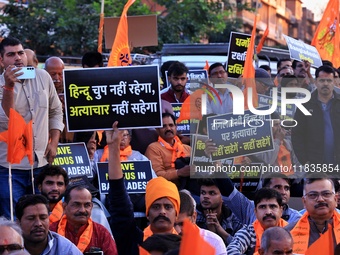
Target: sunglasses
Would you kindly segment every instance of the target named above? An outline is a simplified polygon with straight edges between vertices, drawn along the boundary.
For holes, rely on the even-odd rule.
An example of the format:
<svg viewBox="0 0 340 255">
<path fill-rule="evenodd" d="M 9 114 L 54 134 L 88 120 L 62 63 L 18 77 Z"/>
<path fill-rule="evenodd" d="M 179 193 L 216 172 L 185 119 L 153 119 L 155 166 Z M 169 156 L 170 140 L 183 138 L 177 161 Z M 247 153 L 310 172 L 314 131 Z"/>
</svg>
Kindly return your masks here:
<svg viewBox="0 0 340 255">
<path fill-rule="evenodd" d="M 21 250 L 25 249 L 24 248 L 24 247 L 18 244 L 10 244 L 6 245 L 0 245 L 0 254 L 3 254 L 5 251 L 6 250 L 9 252 Z"/>
</svg>

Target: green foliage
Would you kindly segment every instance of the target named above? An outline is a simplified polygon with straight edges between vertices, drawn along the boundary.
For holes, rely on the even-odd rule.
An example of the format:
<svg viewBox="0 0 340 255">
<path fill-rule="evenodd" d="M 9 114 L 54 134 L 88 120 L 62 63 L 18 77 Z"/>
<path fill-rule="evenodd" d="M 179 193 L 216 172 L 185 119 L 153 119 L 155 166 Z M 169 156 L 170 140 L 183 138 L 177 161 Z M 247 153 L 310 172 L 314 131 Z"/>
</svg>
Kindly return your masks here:
<svg viewBox="0 0 340 255">
<path fill-rule="evenodd" d="M 13 36 L 19 38 L 26 47 L 36 51 L 38 55 L 64 55 L 79 56 L 90 50 L 96 50 L 98 34 L 99 18 L 101 7 L 101 0 L 26 0 L 29 5 L 17 4 L 17 0 L 9 0 L 10 3 L 0 10 L 3 14 L 0 18 L 0 25 L 6 24 L 8 30 L 1 27 L 0 36 Z M 242 4 L 242 0 L 237 0 L 236 6 L 231 6 L 228 0 L 219 0 L 215 1 L 201 0 L 153 0 L 154 2 L 167 7 L 166 11 L 158 14 L 158 22 L 159 46 L 168 43 L 198 42 L 202 39 L 208 39 L 215 42 L 224 42 L 231 30 L 236 30 L 240 25 L 240 21 L 230 17 L 235 9 L 250 8 Z M 119 17 L 127 0 L 105 0 L 105 17 Z M 127 15 L 144 15 L 151 14 L 150 8 L 140 2 L 142 0 L 136 0 L 129 10 Z M 149 48 L 154 50 L 155 46 Z M 224 6 L 224 10 L 220 7 Z"/>
</svg>

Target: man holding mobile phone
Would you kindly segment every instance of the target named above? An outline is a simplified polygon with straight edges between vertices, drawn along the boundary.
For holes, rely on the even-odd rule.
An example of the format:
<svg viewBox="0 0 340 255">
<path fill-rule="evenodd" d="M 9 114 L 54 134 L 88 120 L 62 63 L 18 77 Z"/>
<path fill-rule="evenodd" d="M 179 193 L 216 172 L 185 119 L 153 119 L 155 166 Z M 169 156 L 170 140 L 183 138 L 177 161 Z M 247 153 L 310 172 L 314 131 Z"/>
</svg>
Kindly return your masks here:
<svg viewBox="0 0 340 255">
<path fill-rule="evenodd" d="M 21 80 L 17 78 L 24 73 L 20 70 L 27 65 L 27 58 L 22 44 L 18 39 L 9 37 L 3 39 L 0 45 L 0 62 L 5 71 L 0 77 L 0 132 L 8 130 L 9 113 L 11 108 L 18 112 L 27 122 L 33 119 L 33 149 L 34 161 L 33 170 L 34 176 L 38 175 L 42 168 L 52 163 L 56 155 L 59 138 L 60 134 L 64 127 L 62 119 L 63 115 L 62 110 L 62 106 L 50 75 L 44 70 L 40 69 L 36 69 L 36 78 Z M 32 185 L 31 173 L 30 172 L 31 166 L 26 156 L 22 159 L 20 164 L 11 164 L 14 206 L 20 197 L 27 193 L 27 187 Z M 8 177 L 9 175 L 9 164 L 7 161 L 7 144 L 4 142 L 0 142 L 0 200 L 2 201 L 0 207 L 0 215 L 10 218 L 10 193 Z"/>
</svg>

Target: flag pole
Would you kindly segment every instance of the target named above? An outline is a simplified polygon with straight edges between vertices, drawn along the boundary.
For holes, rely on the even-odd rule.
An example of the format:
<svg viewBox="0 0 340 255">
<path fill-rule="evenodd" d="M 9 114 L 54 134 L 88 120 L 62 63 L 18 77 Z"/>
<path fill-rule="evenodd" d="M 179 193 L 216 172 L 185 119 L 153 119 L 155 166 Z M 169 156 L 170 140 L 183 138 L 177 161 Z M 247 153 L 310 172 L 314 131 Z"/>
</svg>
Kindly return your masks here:
<svg viewBox="0 0 340 255">
<path fill-rule="evenodd" d="M 12 182 L 12 178 L 11 163 L 9 163 L 9 180 L 8 178 L 9 183 L 10 199 L 10 213 L 11 221 L 14 221 L 13 203 L 13 191 Z"/>
<path fill-rule="evenodd" d="M 31 165 L 31 172 L 32 186 L 33 194 L 35 194 L 35 189 L 34 180 L 35 182 L 34 177 L 34 172 L 33 165 Z"/>
<path fill-rule="evenodd" d="M 98 46 L 97 51 L 100 53 L 102 53 L 102 48 L 103 34 L 104 18 L 104 0 L 101 0 L 101 6 L 100 19 L 98 31 Z"/>
</svg>

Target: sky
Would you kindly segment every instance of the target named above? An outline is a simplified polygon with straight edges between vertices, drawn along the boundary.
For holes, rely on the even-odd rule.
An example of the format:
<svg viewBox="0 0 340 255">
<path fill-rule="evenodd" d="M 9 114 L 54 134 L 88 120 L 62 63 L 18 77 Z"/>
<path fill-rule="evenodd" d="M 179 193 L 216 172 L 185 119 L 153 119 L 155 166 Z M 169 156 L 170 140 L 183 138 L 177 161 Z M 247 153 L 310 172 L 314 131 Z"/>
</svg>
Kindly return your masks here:
<svg viewBox="0 0 340 255">
<path fill-rule="evenodd" d="M 320 20 L 322 16 L 324 9 L 325 9 L 328 2 L 328 0 L 302 0 L 303 4 L 303 6 L 307 7 L 309 9 L 313 12 L 315 16 L 314 16 L 316 21 Z"/>
</svg>

